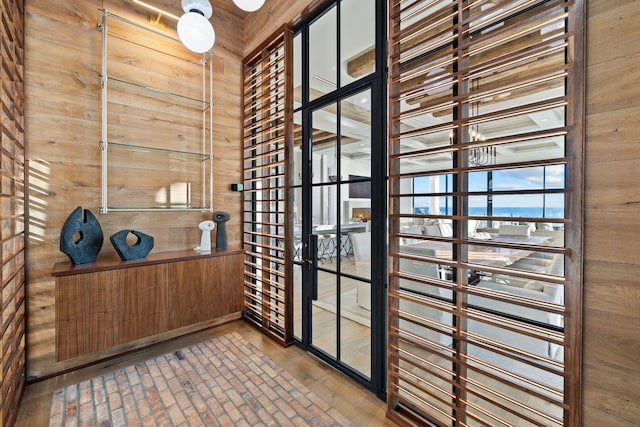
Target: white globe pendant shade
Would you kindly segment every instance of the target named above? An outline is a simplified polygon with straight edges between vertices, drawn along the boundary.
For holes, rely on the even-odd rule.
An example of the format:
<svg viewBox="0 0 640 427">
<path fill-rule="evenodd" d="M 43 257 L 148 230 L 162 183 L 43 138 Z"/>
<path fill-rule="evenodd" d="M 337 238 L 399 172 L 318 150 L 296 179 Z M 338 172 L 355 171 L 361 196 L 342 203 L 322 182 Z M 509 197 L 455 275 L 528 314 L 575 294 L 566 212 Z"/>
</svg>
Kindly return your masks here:
<svg viewBox="0 0 640 427">
<path fill-rule="evenodd" d="M 182 4 L 183 8 L 186 13 L 178 20 L 177 31 L 180 41 L 190 50 L 197 53 L 203 53 L 208 51 L 213 47 L 215 40 L 215 32 L 212 25 L 208 19 L 212 14 L 212 9 L 208 0 L 182 0 Z"/>
<path fill-rule="evenodd" d="M 261 7 L 262 7 L 265 1 L 266 0 L 233 0 L 233 1 L 236 5 L 236 6 L 245 11 L 249 12 L 253 12 L 257 10 Z"/>
<path fill-rule="evenodd" d="M 215 40 L 215 32 L 210 22 L 203 16 L 195 12 L 187 12 L 179 20 L 177 26 L 178 35 L 182 43 L 190 50 L 197 53 L 203 53 L 208 51 L 213 47 Z"/>
<path fill-rule="evenodd" d="M 213 10 L 209 0 L 182 0 L 181 4 L 184 12 L 191 12 L 196 11 L 208 19 L 212 16 L 212 12 Z"/>
</svg>

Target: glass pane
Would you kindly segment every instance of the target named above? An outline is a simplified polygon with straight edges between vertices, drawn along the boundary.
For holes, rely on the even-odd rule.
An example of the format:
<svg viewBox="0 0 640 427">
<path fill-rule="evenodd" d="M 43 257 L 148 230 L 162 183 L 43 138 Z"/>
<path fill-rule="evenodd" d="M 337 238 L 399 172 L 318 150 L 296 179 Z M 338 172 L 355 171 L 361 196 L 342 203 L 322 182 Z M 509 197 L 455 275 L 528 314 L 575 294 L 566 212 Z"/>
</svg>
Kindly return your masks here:
<svg viewBox="0 0 640 427">
<path fill-rule="evenodd" d="M 371 90 L 366 90 L 341 101 L 340 106 L 340 129 L 341 175 L 343 180 L 350 179 L 350 175 L 371 177 L 371 117 L 370 104 Z"/>
<path fill-rule="evenodd" d="M 340 321 L 341 341 L 340 348 L 341 360 L 348 365 L 363 373 L 367 377 L 371 377 L 371 318 L 370 303 L 371 295 L 369 283 L 341 277 L 341 289 L 340 310 L 341 316 Z"/>
<path fill-rule="evenodd" d="M 318 299 L 312 302 L 312 344 L 332 356 L 337 357 L 337 308 L 338 304 L 337 293 L 337 278 L 335 274 L 322 271 L 318 271 Z"/>
<path fill-rule="evenodd" d="M 501 170 L 496 170 L 492 172 L 493 188 L 503 190 L 530 190 L 547 188 L 547 181 L 554 184 L 552 188 L 564 188 L 564 166 L 560 165 L 547 167 L 528 167 L 515 169 Z"/>
<path fill-rule="evenodd" d="M 405 178 L 400 180 L 400 213 L 405 214 L 430 215 L 451 215 L 453 211 L 453 197 L 445 194 L 452 194 L 453 184 L 453 174 L 446 175 L 441 175 L 421 176 L 413 178 Z M 416 225 L 422 225 L 428 218 L 423 219 L 415 218 L 401 218 L 401 226 L 418 224 Z M 442 195 L 429 195 L 438 193 Z"/>
<path fill-rule="evenodd" d="M 371 137 L 370 114 L 370 89 L 352 96 L 341 101 L 340 138 L 341 143 L 340 170 L 341 179 L 344 183 L 341 187 L 341 202 L 340 206 L 342 219 L 341 236 L 342 251 L 345 257 L 345 262 L 350 262 L 354 264 L 345 264 L 343 271 L 370 279 L 371 259 L 370 243 L 371 209 Z"/>
<path fill-rule="evenodd" d="M 343 220 L 342 232 L 353 232 L 370 231 L 370 224 L 367 224 L 372 220 L 371 211 L 371 197 L 370 199 L 371 184 L 368 177 L 361 176 L 349 175 L 352 179 L 341 186 L 342 203 L 341 204 L 342 209 L 341 213 Z"/>
<path fill-rule="evenodd" d="M 340 51 L 341 74 L 340 78 L 341 86 L 345 86 L 350 83 L 375 71 L 375 0 L 343 0 L 341 4 Z"/>
<path fill-rule="evenodd" d="M 546 189 L 561 189 L 565 188 L 565 177 L 566 165 L 553 165 L 549 166 L 544 166 L 544 178 L 545 182 L 543 187 Z"/>
<path fill-rule="evenodd" d="M 293 85 L 294 89 L 294 109 L 298 108 L 302 105 L 302 101 L 301 97 L 302 93 L 302 69 L 303 71 L 302 62 L 302 35 L 303 34 L 299 33 L 294 36 L 293 43 L 293 61 L 294 65 L 293 69 L 294 81 Z M 300 121 L 294 120 L 298 124 L 302 123 Z"/>
<path fill-rule="evenodd" d="M 447 211 L 446 204 L 444 210 L 439 201 L 446 201 L 447 196 L 428 196 L 425 194 L 434 193 L 452 193 L 452 174 L 447 175 L 438 175 L 424 176 L 413 178 L 413 187 L 412 192 L 414 196 L 413 206 L 414 212 L 427 213 L 435 215 L 443 214 Z"/>
<path fill-rule="evenodd" d="M 336 182 L 338 173 L 337 152 L 337 104 L 331 104 L 321 109 L 315 110 L 312 114 L 312 183 L 321 183 Z"/>
<path fill-rule="evenodd" d="M 294 189 L 293 212 L 293 224 L 294 246 L 294 261 L 300 262 L 302 259 L 302 194 L 302 188 L 299 187 Z"/>
<path fill-rule="evenodd" d="M 294 147 L 293 158 L 294 164 L 293 168 L 294 174 L 294 185 L 302 185 L 302 173 L 303 169 L 302 156 L 302 113 L 299 111 L 294 114 Z M 301 214 L 301 211 L 298 212 Z"/>
<path fill-rule="evenodd" d="M 318 267 L 335 271 L 337 267 L 338 243 L 337 235 L 338 231 L 337 222 L 337 184 L 333 184 L 314 187 L 312 191 L 312 233 L 317 235 L 317 251 Z"/>
<path fill-rule="evenodd" d="M 349 197 L 355 195 L 354 191 L 360 191 L 362 185 L 367 188 L 371 185 L 369 181 L 361 182 L 346 183 L 341 186 L 341 212 L 340 239 L 341 271 L 350 274 L 355 274 L 355 266 L 354 249 L 352 244 L 351 235 L 354 233 L 361 233 L 370 231 L 371 217 L 370 198 L 365 198 Z M 357 186 L 355 189 L 350 186 Z"/>
<path fill-rule="evenodd" d="M 370 230 L 372 218 L 371 213 L 371 174 L 370 157 L 366 155 L 345 160 L 345 174 L 348 178 L 348 182 L 342 186 L 345 197 L 343 203 L 344 215 L 348 222 L 345 230 L 348 240 L 344 243 L 351 246 L 355 268 L 355 275 L 369 279 L 371 275 L 371 235 Z"/>
<path fill-rule="evenodd" d="M 564 212 L 564 193 L 512 194 L 490 194 L 495 191 L 547 190 L 560 190 L 565 188 L 565 165 L 553 165 L 541 167 L 527 167 L 515 169 L 474 172 L 468 174 L 470 191 L 481 192 L 488 192 L 489 195 L 469 196 L 469 216 L 489 216 L 495 218 L 476 224 L 482 229 L 477 231 L 507 235 L 519 234 L 528 236 L 539 235 L 553 235 L 554 242 L 544 244 L 558 246 L 563 245 L 564 240 L 562 236 Z M 488 239 L 490 236 L 479 234 L 476 238 Z M 516 227 L 510 226 L 521 226 L 520 230 Z"/>
<path fill-rule="evenodd" d="M 325 94 L 335 90 L 337 86 L 337 54 L 336 50 L 337 46 L 337 8 L 334 6 L 309 26 L 309 97 L 310 101 L 320 97 Z"/>
<path fill-rule="evenodd" d="M 302 267 L 298 264 L 294 264 L 293 267 L 294 281 L 293 279 L 294 287 L 293 295 L 294 313 L 294 317 L 293 321 L 294 327 L 294 336 L 299 339 L 302 339 Z"/>
</svg>

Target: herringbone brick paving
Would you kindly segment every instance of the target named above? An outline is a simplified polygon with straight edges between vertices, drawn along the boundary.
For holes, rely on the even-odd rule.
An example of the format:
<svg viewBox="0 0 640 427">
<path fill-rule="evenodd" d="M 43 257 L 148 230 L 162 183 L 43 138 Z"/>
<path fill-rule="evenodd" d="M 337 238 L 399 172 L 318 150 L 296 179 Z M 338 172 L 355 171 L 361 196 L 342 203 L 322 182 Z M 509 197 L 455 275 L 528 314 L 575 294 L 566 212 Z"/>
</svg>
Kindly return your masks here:
<svg viewBox="0 0 640 427">
<path fill-rule="evenodd" d="M 352 426 L 350 422 L 256 348 L 234 332 L 187 348 L 160 356 L 56 391 L 53 396 L 50 418 L 50 427 L 81 426 L 85 427 L 156 426 Z"/>
</svg>

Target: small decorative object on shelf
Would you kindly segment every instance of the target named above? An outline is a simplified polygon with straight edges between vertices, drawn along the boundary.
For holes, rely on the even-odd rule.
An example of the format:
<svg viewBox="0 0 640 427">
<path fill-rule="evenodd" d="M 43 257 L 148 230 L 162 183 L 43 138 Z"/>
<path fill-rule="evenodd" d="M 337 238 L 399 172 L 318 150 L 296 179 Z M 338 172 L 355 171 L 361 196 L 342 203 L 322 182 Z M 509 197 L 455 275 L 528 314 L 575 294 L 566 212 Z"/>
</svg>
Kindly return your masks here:
<svg viewBox="0 0 640 427">
<path fill-rule="evenodd" d="M 230 218 L 230 214 L 222 211 L 218 211 L 213 213 L 212 219 L 217 223 L 216 242 L 216 249 L 227 249 L 228 245 L 228 240 L 226 228 L 226 223 Z"/>
<path fill-rule="evenodd" d="M 146 257 L 154 247 L 154 238 L 151 236 L 135 230 L 122 230 L 110 236 L 110 240 L 116 251 L 123 261 L 141 259 Z M 127 236 L 130 233 L 137 237 L 137 241 L 132 245 L 127 244 Z"/>
<path fill-rule="evenodd" d="M 199 228 L 202 232 L 200 246 L 195 249 L 201 252 L 211 252 L 211 232 L 215 226 L 214 222 L 210 221 L 203 221 L 199 224 Z"/>
<path fill-rule="evenodd" d="M 103 233 L 100 225 L 96 217 L 88 210 L 84 210 L 79 206 L 67 218 L 62 228 L 60 238 L 60 250 L 67 255 L 74 264 L 94 263 L 101 249 L 103 242 Z"/>
</svg>

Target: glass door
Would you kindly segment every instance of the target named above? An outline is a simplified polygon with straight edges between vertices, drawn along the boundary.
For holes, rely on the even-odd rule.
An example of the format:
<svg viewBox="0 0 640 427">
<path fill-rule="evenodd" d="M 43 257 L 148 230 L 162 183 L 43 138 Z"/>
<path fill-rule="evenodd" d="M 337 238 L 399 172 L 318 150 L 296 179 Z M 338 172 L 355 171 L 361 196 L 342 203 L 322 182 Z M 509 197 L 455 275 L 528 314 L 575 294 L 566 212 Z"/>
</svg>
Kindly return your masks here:
<svg viewBox="0 0 640 427">
<path fill-rule="evenodd" d="M 384 46 L 384 31 L 377 40 L 376 24 L 384 14 L 384 1 L 342 0 L 331 5 L 300 28 L 294 40 L 295 133 L 294 156 L 294 206 L 293 213 L 295 244 L 294 335 L 301 346 L 378 393 L 384 392 L 385 316 L 384 285 L 386 250 L 386 192 L 384 70 L 379 64 L 382 53 L 377 52 L 377 46 Z"/>
<path fill-rule="evenodd" d="M 309 276 L 313 280 L 310 311 L 311 327 L 310 343 L 316 349 L 352 368 L 367 378 L 371 377 L 371 226 L 374 221 L 371 210 L 371 112 L 362 105 L 371 98 L 371 90 L 366 90 L 311 111 L 310 115 L 312 131 L 310 149 L 310 199 L 308 207 L 311 217 L 310 242 L 315 243 L 315 251 L 308 251 L 315 257 L 309 265 L 315 269 Z"/>
</svg>

